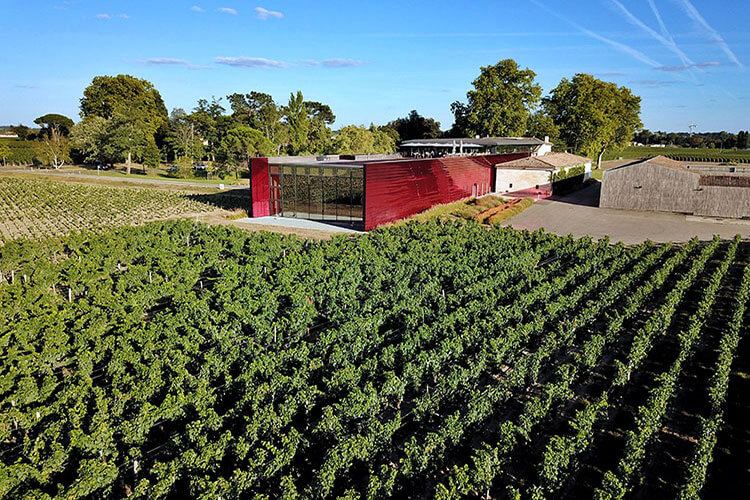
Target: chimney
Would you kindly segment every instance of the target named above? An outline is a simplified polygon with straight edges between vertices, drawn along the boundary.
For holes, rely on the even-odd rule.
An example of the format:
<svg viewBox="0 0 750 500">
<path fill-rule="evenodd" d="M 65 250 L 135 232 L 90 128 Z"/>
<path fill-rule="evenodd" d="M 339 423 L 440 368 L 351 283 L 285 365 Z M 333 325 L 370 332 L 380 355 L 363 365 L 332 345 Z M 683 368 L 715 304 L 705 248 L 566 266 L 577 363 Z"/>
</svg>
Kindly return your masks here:
<svg viewBox="0 0 750 500">
<path fill-rule="evenodd" d="M 545 142 L 549 142 L 549 136 L 545 136 L 544 140 Z"/>
</svg>

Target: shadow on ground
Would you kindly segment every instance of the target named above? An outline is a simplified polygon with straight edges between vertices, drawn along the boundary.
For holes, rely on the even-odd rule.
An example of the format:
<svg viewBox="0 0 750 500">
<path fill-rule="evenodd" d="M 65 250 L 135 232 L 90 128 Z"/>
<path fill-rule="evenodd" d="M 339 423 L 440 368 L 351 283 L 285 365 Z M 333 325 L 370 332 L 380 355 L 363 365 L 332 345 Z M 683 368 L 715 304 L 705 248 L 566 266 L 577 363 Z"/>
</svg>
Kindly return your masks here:
<svg viewBox="0 0 750 500">
<path fill-rule="evenodd" d="M 601 183 L 598 181 L 592 181 L 591 184 L 571 193 L 564 195 L 550 197 L 549 200 L 557 202 L 581 206 L 598 207 L 599 205 L 601 189 Z"/>
</svg>

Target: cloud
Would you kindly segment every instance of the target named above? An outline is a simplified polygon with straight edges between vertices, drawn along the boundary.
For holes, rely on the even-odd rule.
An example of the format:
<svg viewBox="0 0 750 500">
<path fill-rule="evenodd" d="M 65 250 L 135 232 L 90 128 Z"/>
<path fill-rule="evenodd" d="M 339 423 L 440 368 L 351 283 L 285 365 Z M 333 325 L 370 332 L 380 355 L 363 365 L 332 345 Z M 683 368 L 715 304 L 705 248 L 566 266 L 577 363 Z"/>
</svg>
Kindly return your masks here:
<svg viewBox="0 0 750 500">
<path fill-rule="evenodd" d="M 232 8 L 224 7 L 222 7 L 218 9 L 219 12 L 232 15 L 238 15 L 238 11 Z"/>
<path fill-rule="evenodd" d="M 284 17 L 283 13 L 276 11 L 268 10 L 262 7 L 257 7 L 254 9 L 258 19 L 265 20 L 272 18 L 280 19 Z"/>
<path fill-rule="evenodd" d="M 339 68 L 356 67 L 364 65 L 364 61 L 352 59 L 340 58 L 333 58 L 324 60 L 310 59 L 303 59 L 299 61 L 299 64 L 310 67 Z"/>
<path fill-rule="evenodd" d="M 154 66 L 182 66 L 191 69 L 212 69 L 212 66 L 205 66 L 195 65 L 188 61 L 187 60 L 171 58 L 160 58 L 151 58 L 143 60 L 137 60 L 136 63 Z"/>
<path fill-rule="evenodd" d="M 286 62 L 267 59 L 266 58 L 246 57 L 217 57 L 213 60 L 219 64 L 231 66 L 235 67 L 248 68 L 275 69 L 289 67 Z"/>
<path fill-rule="evenodd" d="M 188 9 L 194 12 L 204 12 L 204 10 L 202 7 L 195 5 Z"/>
<path fill-rule="evenodd" d="M 544 4 L 537 0 L 529 0 L 538 7 L 579 30 L 581 32 L 612 47 L 621 52 L 625 53 L 638 60 L 654 68 L 662 66 L 661 64 L 645 54 L 630 46 L 610 39 L 592 31 L 582 26 L 562 15 L 552 10 Z"/>
<path fill-rule="evenodd" d="M 635 84 L 653 86 L 657 87 L 666 86 L 670 86 L 676 84 L 677 82 L 673 80 L 643 79 L 645 80 L 635 80 L 628 82 L 631 84 Z"/>
<path fill-rule="evenodd" d="M 97 19 L 101 19 L 106 20 L 111 19 L 116 16 L 104 13 L 100 13 L 95 16 Z M 123 19 L 130 19 L 130 15 L 124 13 L 117 15 L 116 17 Z"/>
<path fill-rule="evenodd" d="M 328 68 L 335 68 L 356 67 L 361 66 L 365 63 L 363 61 L 351 59 L 334 58 L 332 59 L 326 59 L 321 62 L 322 66 Z"/>
<path fill-rule="evenodd" d="M 744 67 L 735 54 L 717 31 L 709 25 L 689 0 L 677 0 L 685 12 L 704 32 L 711 40 L 717 43 L 733 63 L 737 65 L 739 68 L 744 69 Z"/>
<path fill-rule="evenodd" d="M 721 66 L 721 63 L 714 61 L 707 62 L 693 63 L 686 65 L 667 66 L 663 66 L 655 68 L 662 71 L 675 72 L 684 71 L 689 70 L 693 68 L 701 68 L 716 67 Z"/>
<path fill-rule="evenodd" d="M 658 33 L 633 15 L 619 0 L 609 0 L 626 18 L 630 23 L 646 32 L 653 38 L 658 41 L 678 56 L 684 65 L 690 66 L 693 62 L 683 51 L 679 49 L 667 30 L 655 5 L 652 0 L 649 1 L 661 27 L 662 31 L 664 35 Z"/>
</svg>

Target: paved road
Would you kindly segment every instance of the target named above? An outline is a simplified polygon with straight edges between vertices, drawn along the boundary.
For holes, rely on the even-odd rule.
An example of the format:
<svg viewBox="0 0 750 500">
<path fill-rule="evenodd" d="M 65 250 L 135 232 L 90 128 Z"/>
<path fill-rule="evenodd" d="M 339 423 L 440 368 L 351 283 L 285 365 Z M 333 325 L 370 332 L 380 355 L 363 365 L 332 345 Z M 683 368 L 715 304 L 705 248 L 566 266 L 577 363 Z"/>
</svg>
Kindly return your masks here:
<svg viewBox="0 0 750 500">
<path fill-rule="evenodd" d="M 717 220 L 670 213 L 630 211 L 598 208 L 598 201 L 600 184 L 598 183 L 565 197 L 538 201 L 524 212 L 513 218 L 504 225 L 519 229 L 535 230 L 541 228 L 556 234 L 564 235 L 571 234 L 576 237 L 589 236 L 598 239 L 608 235 L 613 242 L 622 242 L 628 244 L 637 244 L 649 239 L 655 242 L 684 242 L 696 236 L 703 240 L 711 239 L 716 233 L 723 238 L 729 239 L 740 233 L 744 238 L 750 238 L 750 221 L 739 221 Z"/>
</svg>

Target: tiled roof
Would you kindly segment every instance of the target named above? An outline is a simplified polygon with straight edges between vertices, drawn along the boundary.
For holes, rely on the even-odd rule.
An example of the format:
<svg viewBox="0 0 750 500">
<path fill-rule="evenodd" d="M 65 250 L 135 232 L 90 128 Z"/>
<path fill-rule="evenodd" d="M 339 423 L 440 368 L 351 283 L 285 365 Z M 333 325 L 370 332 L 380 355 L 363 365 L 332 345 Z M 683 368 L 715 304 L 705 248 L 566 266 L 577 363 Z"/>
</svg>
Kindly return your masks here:
<svg viewBox="0 0 750 500">
<path fill-rule="evenodd" d="M 510 162 L 498 164 L 497 167 L 503 169 L 520 169 L 553 171 L 559 169 L 573 167 L 592 162 L 588 158 L 568 153 L 554 152 L 539 156 L 535 156 L 512 161 Z"/>
</svg>

